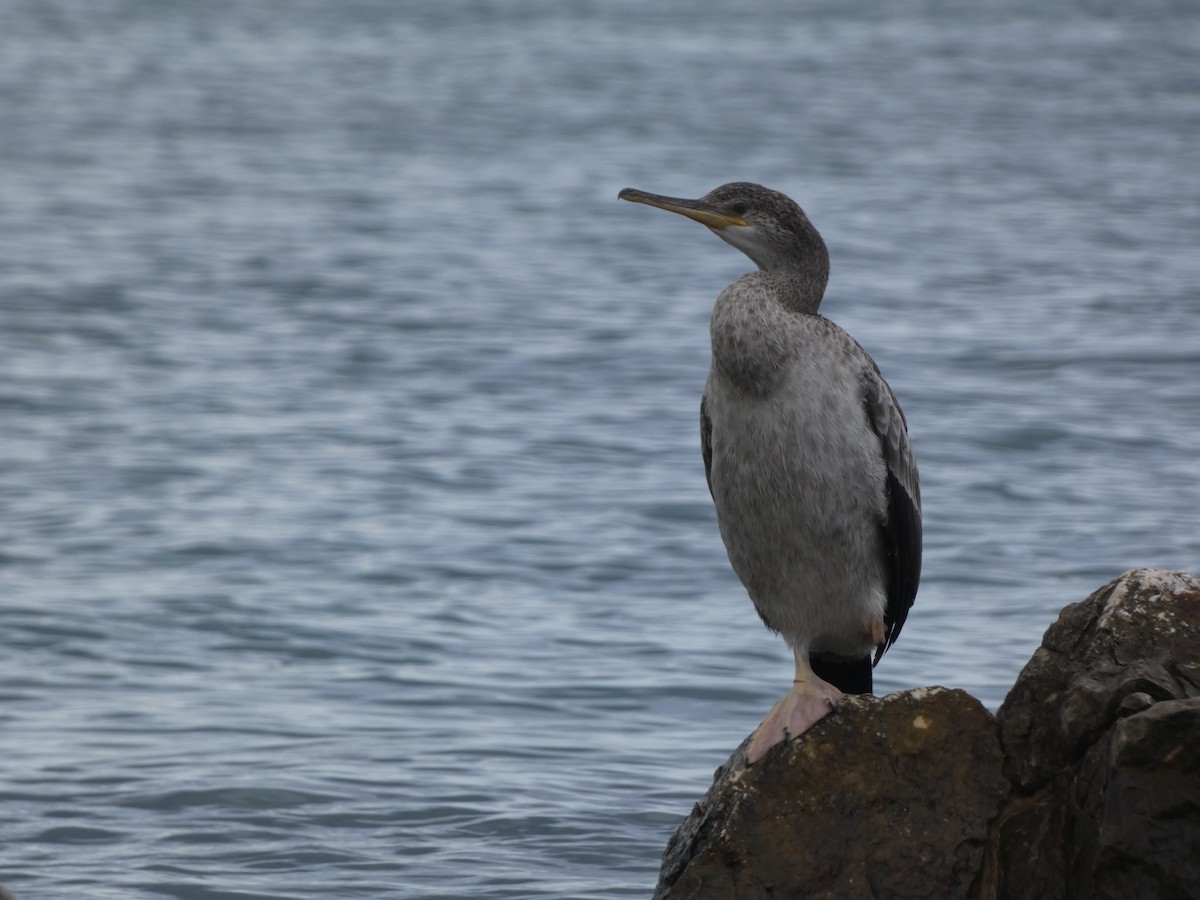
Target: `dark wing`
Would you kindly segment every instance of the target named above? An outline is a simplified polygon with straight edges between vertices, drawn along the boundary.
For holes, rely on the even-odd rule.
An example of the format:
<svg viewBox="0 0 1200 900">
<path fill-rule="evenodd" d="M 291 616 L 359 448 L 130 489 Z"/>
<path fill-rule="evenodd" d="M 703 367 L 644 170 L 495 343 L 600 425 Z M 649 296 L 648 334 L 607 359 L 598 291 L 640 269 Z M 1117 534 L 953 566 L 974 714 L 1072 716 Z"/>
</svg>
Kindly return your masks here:
<svg viewBox="0 0 1200 900">
<path fill-rule="evenodd" d="M 864 373 L 866 411 L 872 427 L 879 438 L 886 469 L 887 516 L 880 526 L 887 558 L 887 604 L 884 615 L 885 639 L 876 651 L 874 662 L 878 663 L 883 653 L 897 638 L 916 597 L 921 569 L 922 541 L 921 505 L 918 472 L 914 454 L 908 437 L 906 421 L 892 391 L 873 362 Z"/>
<path fill-rule="evenodd" d="M 712 462 L 712 422 L 707 412 L 707 394 L 702 396 L 700 407 L 700 418 L 701 450 L 705 468 L 706 479 L 710 490 L 710 496 L 712 493 L 712 478 L 711 474 Z"/>
</svg>

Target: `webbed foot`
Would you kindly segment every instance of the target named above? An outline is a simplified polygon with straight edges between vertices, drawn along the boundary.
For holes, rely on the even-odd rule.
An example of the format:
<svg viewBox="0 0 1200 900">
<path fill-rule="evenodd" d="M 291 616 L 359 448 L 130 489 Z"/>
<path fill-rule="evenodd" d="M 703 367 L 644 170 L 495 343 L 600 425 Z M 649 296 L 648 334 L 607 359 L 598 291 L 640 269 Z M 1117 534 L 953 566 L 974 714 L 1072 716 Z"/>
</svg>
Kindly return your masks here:
<svg viewBox="0 0 1200 900">
<path fill-rule="evenodd" d="M 842 692 L 828 683 L 813 676 L 811 680 L 797 681 L 789 692 L 777 702 L 754 733 L 747 749 L 747 763 L 751 765 L 757 762 L 773 745 L 793 739 L 802 734 L 832 711 L 835 703 L 844 696 Z"/>
</svg>

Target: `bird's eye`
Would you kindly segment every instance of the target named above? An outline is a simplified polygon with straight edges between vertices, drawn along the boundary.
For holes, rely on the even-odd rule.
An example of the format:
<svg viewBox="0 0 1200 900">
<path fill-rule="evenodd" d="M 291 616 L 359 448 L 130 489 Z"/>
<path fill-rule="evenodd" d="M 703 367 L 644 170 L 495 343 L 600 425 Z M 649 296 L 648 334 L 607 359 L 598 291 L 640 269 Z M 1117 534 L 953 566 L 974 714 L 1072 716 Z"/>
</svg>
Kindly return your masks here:
<svg viewBox="0 0 1200 900">
<path fill-rule="evenodd" d="M 738 216 L 743 216 L 748 212 L 749 208 L 748 203 L 741 201 L 737 201 L 732 204 L 730 208 L 731 212 Z"/>
</svg>

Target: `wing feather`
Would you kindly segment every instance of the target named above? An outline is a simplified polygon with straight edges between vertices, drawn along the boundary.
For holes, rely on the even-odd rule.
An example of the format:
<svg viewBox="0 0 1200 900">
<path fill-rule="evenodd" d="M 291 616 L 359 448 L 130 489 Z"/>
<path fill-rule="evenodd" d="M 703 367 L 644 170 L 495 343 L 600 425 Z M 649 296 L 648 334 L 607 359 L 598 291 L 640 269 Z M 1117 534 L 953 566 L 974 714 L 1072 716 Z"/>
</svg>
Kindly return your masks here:
<svg viewBox="0 0 1200 900">
<path fill-rule="evenodd" d="M 887 514 L 880 525 L 887 561 L 887 604 L 884 615 L 885 637 L 875 654 L 874 663 L 878 662 L 885 650 L 897 639 L 915 599 L 921 574 L 922 538 L 921 504 L 918 469 L 908 435 L 905 417 L 890 387 L 873 362 L 864 373 L 865 403 L 869 421 L 879 440 L 886 467 Z"/>
<path fill-rule="evenodd" d="M 712 437 L 713 423 L 707 412 L 707 394 L 702 396 L 700 407 L 701 450 L 705 468 L 706 478 L 711 496 L 712 492 Z"/>
</svg>

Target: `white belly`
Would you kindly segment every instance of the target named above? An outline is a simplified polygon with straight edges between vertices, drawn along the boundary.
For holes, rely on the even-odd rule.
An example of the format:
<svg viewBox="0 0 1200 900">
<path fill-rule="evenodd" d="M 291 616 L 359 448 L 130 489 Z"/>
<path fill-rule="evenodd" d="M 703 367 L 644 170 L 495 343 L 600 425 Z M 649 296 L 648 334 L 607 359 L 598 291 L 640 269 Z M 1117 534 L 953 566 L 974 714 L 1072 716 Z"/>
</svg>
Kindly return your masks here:
<svg viewBox="0 0 1200 900">
<path fill-rule="evenodd" d="M 793 359 L 787 381 L 765 398 L 748 395 L 711 372 L 707 390 L 707 410 L 712 423 L 711 481 L 720 531 L 732 564 L 764 620 L 794 647 L 850 655 L 869 653 L 873 646 L 869 623 L 882 614 L 886 604 L 885 562 L 879 526 L 886 514 L 886 473 L 878 438 L 872 430 L 858 389 L 860 371 L 849 359 L 841 372 L 826 357 L 821 364 Z"/>
</svg>

